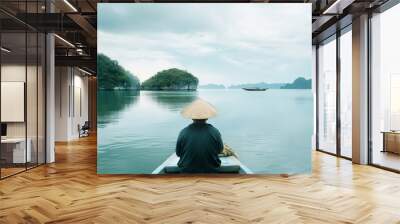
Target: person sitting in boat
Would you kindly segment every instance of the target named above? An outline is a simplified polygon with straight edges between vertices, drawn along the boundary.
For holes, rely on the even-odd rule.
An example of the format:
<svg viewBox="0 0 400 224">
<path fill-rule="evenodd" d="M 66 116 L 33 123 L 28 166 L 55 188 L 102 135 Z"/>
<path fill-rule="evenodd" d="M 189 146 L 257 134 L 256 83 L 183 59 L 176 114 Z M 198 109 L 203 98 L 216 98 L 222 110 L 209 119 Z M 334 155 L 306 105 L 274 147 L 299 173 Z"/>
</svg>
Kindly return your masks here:
<svg viewBox="0 0 400 224">
<path fill-rule="evenodd" d="M 218 167 L 220 167 L 221 163 L 218 154 L 222 153 L 224 146 L 220 133 L 217 128 L 206 122 L 208 119 L 216 115 L 216 110 L 212 105 L 205 101 L 200 99 L 198 99 L 182 110 L 181 115 L 186 118 L 192 119 L 193 123 L 184 128 L 180 133 L 176 145 L 176 153 L 178 157 L 180 157 L 178 164 L 182 173 L 212 173 L 217 172 Z"/>
</svg>

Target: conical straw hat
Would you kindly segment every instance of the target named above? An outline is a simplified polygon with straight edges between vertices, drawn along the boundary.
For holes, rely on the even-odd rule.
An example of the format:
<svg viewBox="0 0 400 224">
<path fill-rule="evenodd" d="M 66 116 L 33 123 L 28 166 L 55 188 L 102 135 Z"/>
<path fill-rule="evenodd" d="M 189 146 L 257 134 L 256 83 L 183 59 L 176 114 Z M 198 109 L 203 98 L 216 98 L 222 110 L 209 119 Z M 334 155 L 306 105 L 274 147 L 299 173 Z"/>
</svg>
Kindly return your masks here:
<svg viewBox="0 0 400 224">
<path fill-rule="evenodd" d="M 197 99 L 189 105 L 184 108 L 181 112 L 181 115 L 186 118 L 191 119 L 207 119 L 216 116 L 217 113 L 216 108 L 207 102 L 201 99 Z"/>
</svg>

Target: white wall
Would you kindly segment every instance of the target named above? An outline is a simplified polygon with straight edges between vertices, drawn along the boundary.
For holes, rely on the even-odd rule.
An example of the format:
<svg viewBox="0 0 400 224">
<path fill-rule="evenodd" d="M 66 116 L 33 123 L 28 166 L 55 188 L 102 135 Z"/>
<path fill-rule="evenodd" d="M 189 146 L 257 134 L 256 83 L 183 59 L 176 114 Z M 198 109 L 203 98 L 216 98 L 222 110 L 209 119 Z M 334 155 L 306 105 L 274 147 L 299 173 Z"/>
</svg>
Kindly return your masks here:
<svg viewBox="0 0 400 224">
<path fill-rule="evenodd" d="M 36 123 L 37 117 L 36 113 L 31 112 L 36 110 L 37 105 L 36 92 L 36 80 L 32 80 L 30 76 L 32 74 L 36 74 L 36 67 L 32 66 L 28 66 L 16 64 L 5 64 L 1 66 L 1 82 L 22 82 L 26 83 L 26 72 L 28 72 L 28 83 L 31 88 L 27 88 L 27 103 L 27 107 L 28 133 L 28 138 L 31 131 L 29 130 L 36 130 Z M 8 137 L 25 137 L 25 130 L 26 122 L 7 122 L 7 133 Z M 2 110 L 7 110 L 7 108 L 2 108 Z"/>
<path fill-rule="evenodd" d="M 32 65 L 25 66 L 25 64 L 14 64 L 2 64 L 1 69 L 1 82 L 21 82 L 25 83 L 26 89 L 18 90 L 20 94 L 24 94 L 26 90 L 26 101 L 22 102 L 22 107 L 16 108 L 12 108 L 3 106 L 1 109 L 2 113 L 18 113 L 11 110 L 21 110 L 17 112 L 22 114 L 23 118 L 22 121 L 16 122 L 5 122 L 7 125 L 7 138 L 24 138 L 26 135 L 29 140 L 31 150 L 32 159 L 31 161 L 36 162 L 37 157 L 39 159 L 38 163 L 44 163 L 45 138 L 44 140 L 45 131 L 44 128 L 45 124 L 44 115 L 44 98 L 45 100 L 44 91 L 44 75 L 42 72 L 42 67 L 30 66 Z M 2 94 L 2 98 L 8 98 L 6 93 L 2 88 Z M 24 116 L 26 111 L 26 121 Z"/>
<path fill-rule="evenodd" d="M 7 82 L 1 81 L 1 109 L 2 107 L 1 114 L 1 122 L 24 122 L 24 111 L 25 104 L 24 106 L 25 100 L 25 82 Z M 35 107 L 36 109 L 36 104 Z"/>
<path fill-rule="evenodd" d="M 68 128 L 69 130 L 68 121 L 69 112 L 68 109 L 69 107 L 68 102 L 69 98 L 68 93 L 69 83 L 70 85 L 69 69 L 66 67 L 56 67 L 55 70 L 55 128 L 55 141 L 64 141 L 68 140 Z"/>
<path fill-rule="evenodd" d="M 82 73 L 76 74 L 77 70 L 74 70 L 75 73 L 74 78 L 74 84 L 73 82 L 74 88 L 74 93 L 73 91 L 74 96 L 71 96 L 74 101 L 75 102 L 71 102 L 71 106 L 73 106 L 73 108 L 71 108 L 72 113 L 71 116 L 72 117 L 71 122 L 71 127 L 72 127 L 70 135 L 74 138 L 79 138 L 78 125 L 82 125 L 86 122 L 84 121 L 88 121 L 88 77 L 86 76 L 82 76 Z"/>
<path fill-rule="evenodd" d="M 78 125 L 83 125 L 88 119 L 88 77 L 86 76 L 76 68 L 68 67 L 56 67 L 55 100 L 55 141 L 67 141 L 79 138 Z"/>
</svg>

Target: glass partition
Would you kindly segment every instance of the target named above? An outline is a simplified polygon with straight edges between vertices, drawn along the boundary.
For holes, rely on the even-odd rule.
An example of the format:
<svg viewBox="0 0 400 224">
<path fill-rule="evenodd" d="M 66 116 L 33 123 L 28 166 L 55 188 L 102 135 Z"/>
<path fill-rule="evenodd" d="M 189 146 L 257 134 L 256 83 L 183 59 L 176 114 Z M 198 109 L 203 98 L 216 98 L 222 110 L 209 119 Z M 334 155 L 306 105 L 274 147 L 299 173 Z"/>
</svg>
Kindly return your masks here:
<svg viewBox="0 0 400 224">
<path fill-rule="evenodd" d="M 372 52 L 371 99 L 371 119 L 372 123 L 371 128 L 372 145 L 371 162 L 376 165 L 396 170 L 400 170 L 400 65 L 399 61 L 400 43 L 400 34 L 397 29 L 400 18 L 400 5 L 397 5 L 382 13 L 374 15 L 371 20 L 372 24 Z"/>
<path fill-rule="evenodd" d="M 45 63 L 46 57 L 45 47 L 46 41 L 44 33 L 38 33 L 38 63 L 37 68 L 38 72 L 37 77 L 37 104 L 38 102 L 37 109 L 37 127 L 38 131 L 37 136 L 37 144 L 38 150 L 37 161 L 39 165 L 45 163 L 46 154 L 45 149 L 46 145 L 45 144 L 45 101 L 46 97 L 45 95 L 46 91 L 45 90 L 46 86 L 45 81 L 45 69 L 46 61 Z"/>
<path fill-rule="evenodd" d="M 1 92 L 0 103 L 1 138 L 0 151 L 0 177 L 1 179 L 37 166 L 37 165 L 45 163 L 45 61 L 46 57 L 45 46 L 46 42 L 45 35 L 37 30 L 0 12 L 0 45 L 1 49 L 0 66 L 0 88 Z M 22 13 L 27 12 L 34 13 L 43 11 L 43 7 L 38 6 L 43 5 L 43 1 L 30 2 L 26 5 L 27 2 L 19 2 L 17 12 Z M 16 5 L 10 4 L 9 7 L 13 7 Z"/>
<path fill-rule="evenodd" d="M 326 43 L 319 45 L 318 52 L 318 100 L 319 106 L 318 115 L 319 119 L 318 126 L 318 145 L 319 149 L 328 152 L 332 153 L 336 153 L 336 83 L 336 38 L 335 36 L 329 39 Z"/>
<path fill-rule="evenodd" d="M 26 170 L 26 162 L 30 162 L 31 154 L 26 136 L 27 131 L 26 118 L 26 79 L 27 70 L 26 63 L 26 32 L 1 33 L 1 35 L 1 44 L 2 48 L 1 63 L 1 122 L 2 126 L 1 153 L 2 168 L 1 172 L 2 178 Z"/>
<path fill-rule="evenodd" d="M 343 33 L 340 37 L 340 123 L 341 121 L 340 129 L 340 141 L 341 145 L 340 150 L 342 156 L 350 158 L 352 157 L 352 37 L 351 26 L 347 32 Z"/>
<path fill-rule="evenodd" d="M 36 32 L 30 32 L 30 30 L 27 34 L 27 79 L 26 83 L 27 93 L 26 103 L 27 105 L 26 109 L 27 115 L 27 150 L 30 151 L 29 158 L 27 165 L 28 168 L 33 167 L 37 165 L 38 153 L 37 154 L 38 146 L 37 136 L 38 128 L 38 104 L 37 100 L 38 96 L 38 90 L 37 86 L 38 82 L 38 65 L 37 67 L 38 59 L 38 51 L 37 47 L 38 43 L 38 36 Z"/>
</svg>

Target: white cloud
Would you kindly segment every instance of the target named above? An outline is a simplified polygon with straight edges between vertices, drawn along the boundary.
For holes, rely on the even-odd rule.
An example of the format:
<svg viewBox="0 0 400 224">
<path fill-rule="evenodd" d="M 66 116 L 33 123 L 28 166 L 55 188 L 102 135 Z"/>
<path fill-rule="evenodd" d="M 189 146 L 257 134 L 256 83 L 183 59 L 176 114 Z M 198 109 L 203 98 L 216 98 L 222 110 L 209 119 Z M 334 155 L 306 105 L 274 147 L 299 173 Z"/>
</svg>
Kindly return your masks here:
<svg viewBox="0 0 400 224">
<path fill-rule="evenodd" d="M 137 75 L 142 81 L 153 75 L 158 71 L 174 67 L 185 69 L 199 76 L 201 83 L 237 83 L 250 81 L 274 81 L 278 82 L 291 81 L 299 75 L 310 77 L 311 68 L 311 26 L 310 9 L 304 4 L 295 6 L 283 4 L 188 4 L 178 5 L 174 4 L 162 5 L 155 4 L 148 7 L 141 5 L 137 7 L 129 5 L 124 7 L 125 16 L 140 14 L 145 9 L 147 17 L 137 17 L 128 19 L 129 23 L 120 25 L 125 29 L 119 31 L 104 29 L 99 25 L 98 43 L 99 51 L 106 54 Z M 174 13 L 169 13 L 168 9 L 174 9 Z"/>
</svg>

